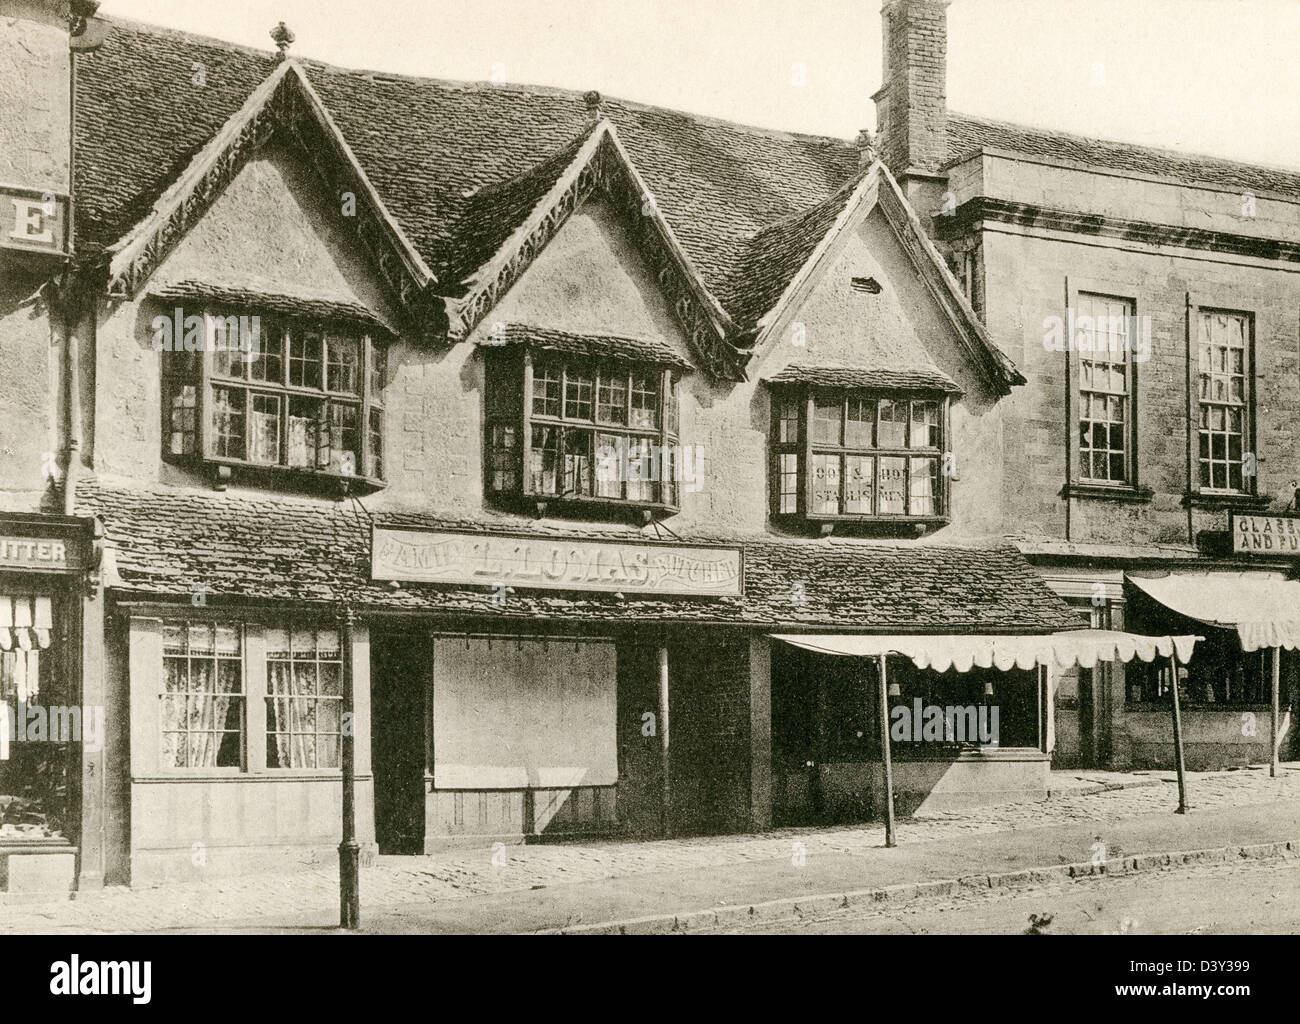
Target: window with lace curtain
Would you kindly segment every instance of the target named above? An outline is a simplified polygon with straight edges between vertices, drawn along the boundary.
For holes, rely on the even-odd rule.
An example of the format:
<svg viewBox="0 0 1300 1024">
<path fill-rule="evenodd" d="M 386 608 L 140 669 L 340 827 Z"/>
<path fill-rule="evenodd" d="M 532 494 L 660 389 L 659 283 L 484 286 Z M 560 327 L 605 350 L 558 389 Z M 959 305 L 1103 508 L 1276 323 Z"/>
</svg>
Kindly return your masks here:
<svg viewBox="0 0 1300 1024">
<path fill-rule="evenodd" d="M 245 719 L 242 628 L 236 625 L 205 623 L 167 622 L 163 627 L 164 688 L 162 694 L 162 766 L 166 768 L 210 769 L 243 767 L 245 754 Z"/>
<path fill-rule="evenodd" d="M 340 765 L 340 746 L 342 730 L 342 654 L 338 630 L 272 629 L 266 632 L 266 766 L 272 769 L 337 769 Z"/>
</svg>

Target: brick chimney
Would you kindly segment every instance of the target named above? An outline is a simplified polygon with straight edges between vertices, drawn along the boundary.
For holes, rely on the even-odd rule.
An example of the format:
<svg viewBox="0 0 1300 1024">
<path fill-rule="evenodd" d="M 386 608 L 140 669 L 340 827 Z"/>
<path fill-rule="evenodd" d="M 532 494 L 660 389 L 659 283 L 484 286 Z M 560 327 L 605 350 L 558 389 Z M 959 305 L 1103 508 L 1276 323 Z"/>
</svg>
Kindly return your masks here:
<svg viewBox="0 0 1300 1024">
<path fill-rule="evenodd" d="M 873 96 L 877 114 L 877 148 L 881 158 L 904 186 L 906 178 L 933 179 L 946 158 L 947 99 L 946 94 L 947 8 L 951 0 L 887 0 L 883 8 L 883 85 Z"/>
</svg>

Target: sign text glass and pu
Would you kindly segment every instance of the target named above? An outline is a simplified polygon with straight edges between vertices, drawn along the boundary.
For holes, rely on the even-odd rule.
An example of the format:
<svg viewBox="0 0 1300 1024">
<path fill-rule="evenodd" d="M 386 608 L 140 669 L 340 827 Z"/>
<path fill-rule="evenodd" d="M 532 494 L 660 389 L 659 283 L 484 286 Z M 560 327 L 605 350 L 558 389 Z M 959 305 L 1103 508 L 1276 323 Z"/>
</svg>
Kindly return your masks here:
<svg viewBox="0 0 1300 1024">
<path fill-rule="evenodd" d="M 1300 517 L 1253 515 L 1233 515 L 1231 522 L 1233 553 L 1245 553 L 1295 555 L 1300 556 Z"/>
</svg>

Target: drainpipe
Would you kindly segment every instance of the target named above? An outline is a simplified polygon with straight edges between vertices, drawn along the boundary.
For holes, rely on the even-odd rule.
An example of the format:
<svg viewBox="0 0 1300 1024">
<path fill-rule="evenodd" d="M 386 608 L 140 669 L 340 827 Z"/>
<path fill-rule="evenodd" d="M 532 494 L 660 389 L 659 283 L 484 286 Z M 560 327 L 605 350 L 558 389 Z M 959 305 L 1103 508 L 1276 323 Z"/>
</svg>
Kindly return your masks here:
<svg viewBox="0 0 1300 1024">
<path fill-rule="evenodd" d="M 79 472 L 81 427 L 79 355 L 78 328 L 75 321 L 76 314 L 68 310 L 65 303 L 64 316 L 65 337 L 64 342 L 65 376 L 67 388 L 67 425 L 68 435 L 65 454 L 66 462 L 63 492 L 63 513 L 68 516 L 74 512 L 77 476 Z"/>
</svg>

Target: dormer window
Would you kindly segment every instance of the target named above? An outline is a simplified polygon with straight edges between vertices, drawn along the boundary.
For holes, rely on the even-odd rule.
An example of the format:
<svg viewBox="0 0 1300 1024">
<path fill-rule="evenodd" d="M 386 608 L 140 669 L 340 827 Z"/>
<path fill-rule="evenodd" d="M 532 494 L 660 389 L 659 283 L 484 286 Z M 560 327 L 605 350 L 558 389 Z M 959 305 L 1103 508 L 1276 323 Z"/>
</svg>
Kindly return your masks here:
<svg viewBox="0 0 1300 1024">
<path fill-rule="evenodd" d="M 566 345 L 564 349 L 512 345 L 488 353 L 487 364 L 486 487 L 493 498 L 565 506 L 630 506 L 645 509 L 676 510 L 679 504 L 679 434 L 675 368 L 637 358 L 639 351 L 602 353 L 599 346 Z"/>
<path fill-rule="evenodd" d="M 358 327 L 282 317 L 227 316 L 223 313 L 203 313 L 204 336 L 202 345 L 173 345 L 165 352 L 166 426 L 163 451 L 168 458 L 193 460 L 224 467 L 292 471 L 379 483 L 383 477 L 383 383 L 385 375 L 385 344 Z"/>
<path fill-rule="evenodd" d="M 890 522 L 937 522 L 948 518 L 948 498 L 944 468 L 948 427 L 948 393 L 936 380 L 908 382 L 921 386 L 894 389 L 824 386 L 807 381 L 773 382 L 771 465 L 772 515 L 779 520 Z M 828 381 L 855 380 L 855 373 L 845 375 L 821 374 Z"/>
</svg>

